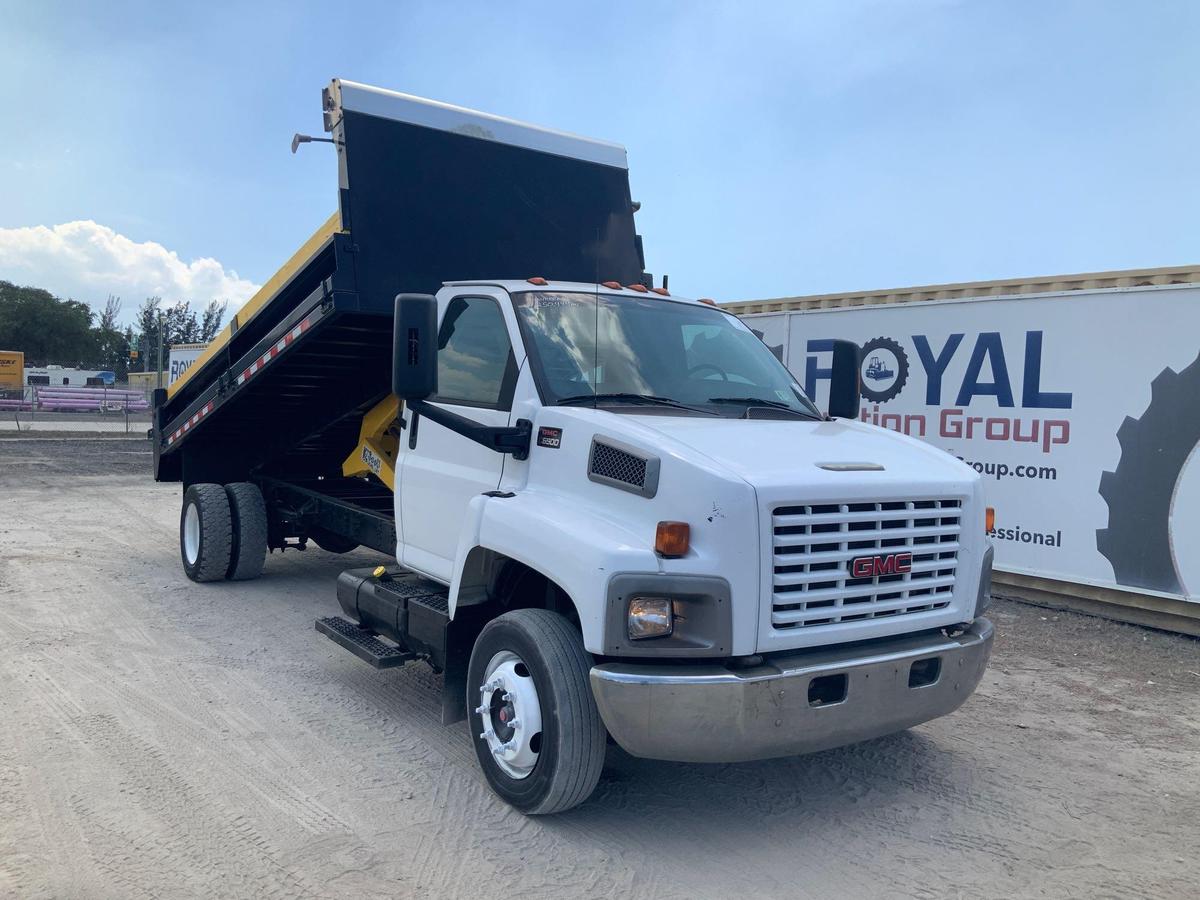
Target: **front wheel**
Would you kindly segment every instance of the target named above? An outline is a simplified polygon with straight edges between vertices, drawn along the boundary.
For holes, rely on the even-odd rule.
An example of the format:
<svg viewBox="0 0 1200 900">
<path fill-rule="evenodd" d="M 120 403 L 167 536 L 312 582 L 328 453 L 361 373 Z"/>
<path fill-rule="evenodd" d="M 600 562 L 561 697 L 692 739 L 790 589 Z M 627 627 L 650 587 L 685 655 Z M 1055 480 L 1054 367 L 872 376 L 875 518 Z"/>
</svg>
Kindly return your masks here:
<svg viewBox="0 0 1200 900">
<path fill-rule="evenodd" d="M 579 634 L 562 616 L 546 610 L 526 609 L 506 613 L 487 624 L 474 645 L 468 670 L 467 701 L 472 738 L 480 764 L 494 792 L 524 814 L 547 814 L 565 811 L 588 799 L 600 777 L 606 746 L 606 733 L 589 685 L 590 660 Z"/>
</svg>

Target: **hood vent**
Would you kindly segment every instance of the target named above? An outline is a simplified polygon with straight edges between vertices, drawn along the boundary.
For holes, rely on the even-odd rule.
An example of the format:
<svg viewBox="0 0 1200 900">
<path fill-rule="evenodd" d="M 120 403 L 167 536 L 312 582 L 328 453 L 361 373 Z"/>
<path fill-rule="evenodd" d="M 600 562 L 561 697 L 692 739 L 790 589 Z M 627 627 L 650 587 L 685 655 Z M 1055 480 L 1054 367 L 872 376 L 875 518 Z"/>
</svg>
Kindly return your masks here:
<svg viewBox="0 0 1200 900">
<path fill-rule="evenodd" d="M 660 463 L 659 459 L 635 448 L 610 439 L 594 437 L 590 448 L 588 468 L 588 476 L 590 480 L 635 493 L 648 498 L 654 497 L 657 491 Z"/>
</svg>

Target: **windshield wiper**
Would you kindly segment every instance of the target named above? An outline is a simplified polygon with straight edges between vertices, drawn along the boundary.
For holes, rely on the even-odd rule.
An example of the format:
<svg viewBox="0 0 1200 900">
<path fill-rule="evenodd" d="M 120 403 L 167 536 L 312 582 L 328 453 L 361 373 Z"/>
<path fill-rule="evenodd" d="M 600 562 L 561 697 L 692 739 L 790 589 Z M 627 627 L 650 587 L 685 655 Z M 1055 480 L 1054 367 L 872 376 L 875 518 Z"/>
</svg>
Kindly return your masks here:
<svg viewBox="0 0 1200 900">
<path fill-rule="evenodd" d="M 708 399 L 709 403 L 735 403 L 749 406 L 757 406 L 783 410 L 805 418 L 819 419 L 819 417 L 807 411 L 798 409 L 785 402 L 763 398 L 753 397 L 716 397 Z"/>
<path fill-rule="evenodd" d="M 712 415 L 718 415 L 713 412 L 699 407 L 691 406 L 669 398 L 657 396 L 623 392 L 584 394 L 567 397 L 557 401 L 556 405 L 573 405 L 589 402 L 603 403 L 624 402 L 645 405 L 661 406 L 687 410 Z"/>
</svg>

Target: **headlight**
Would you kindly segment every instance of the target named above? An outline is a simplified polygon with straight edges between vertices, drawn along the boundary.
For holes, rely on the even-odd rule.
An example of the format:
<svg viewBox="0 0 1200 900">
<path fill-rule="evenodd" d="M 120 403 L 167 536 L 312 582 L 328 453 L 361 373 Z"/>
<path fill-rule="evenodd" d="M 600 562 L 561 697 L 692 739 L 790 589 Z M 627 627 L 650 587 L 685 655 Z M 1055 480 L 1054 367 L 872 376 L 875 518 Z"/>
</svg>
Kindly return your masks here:
<svg viewBox="0 0 1200 900">
<path fill-rule="evenodd" d="M 664 597 L 634 597 L 629 600 L 627 623 L 629 640 L 639 640 L 667 636 L 673 632 L 672 599 Z"/>
</svg>

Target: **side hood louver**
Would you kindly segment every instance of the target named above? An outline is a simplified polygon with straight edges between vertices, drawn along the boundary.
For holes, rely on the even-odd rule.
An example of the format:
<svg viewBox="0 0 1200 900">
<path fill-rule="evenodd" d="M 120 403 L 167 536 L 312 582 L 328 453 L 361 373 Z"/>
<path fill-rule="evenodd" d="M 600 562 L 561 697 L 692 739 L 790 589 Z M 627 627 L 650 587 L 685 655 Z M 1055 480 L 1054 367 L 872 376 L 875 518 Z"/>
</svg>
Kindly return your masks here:
<svg viewBox="0 0 1200 900">
<path fill-rule="evenodd" d="M 651 498 L 656 494 L 658 485 L 660 460 L 636 448 L 608 438 L 594 437 L 589 451 L 588 476 L 590 480 Z"/>
</svg>

